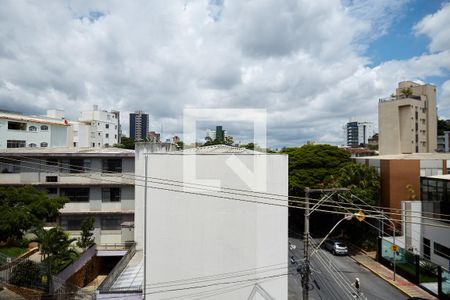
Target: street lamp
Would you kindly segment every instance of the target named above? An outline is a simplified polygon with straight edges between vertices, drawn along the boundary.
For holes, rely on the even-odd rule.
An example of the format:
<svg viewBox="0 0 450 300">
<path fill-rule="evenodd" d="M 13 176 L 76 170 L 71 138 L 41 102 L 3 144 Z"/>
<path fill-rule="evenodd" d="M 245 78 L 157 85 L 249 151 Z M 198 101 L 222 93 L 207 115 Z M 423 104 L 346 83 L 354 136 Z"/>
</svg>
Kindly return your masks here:
<svg viewBox="0 0 450 300">
<path fill-rule="evenodd" d="M 324 242 L 334 230 L 341 222 L 345 220 L 350 221 L 353 217 L 354 216 L 358 214 L 356 213 L 347 213 L 342 219 L 338 221 L 325 237 L 322 240 L 317 246 L 315 250 L 312 252 L 311 256 L 312 256 L 319 250 L 321 246 Z"/>
</svg>

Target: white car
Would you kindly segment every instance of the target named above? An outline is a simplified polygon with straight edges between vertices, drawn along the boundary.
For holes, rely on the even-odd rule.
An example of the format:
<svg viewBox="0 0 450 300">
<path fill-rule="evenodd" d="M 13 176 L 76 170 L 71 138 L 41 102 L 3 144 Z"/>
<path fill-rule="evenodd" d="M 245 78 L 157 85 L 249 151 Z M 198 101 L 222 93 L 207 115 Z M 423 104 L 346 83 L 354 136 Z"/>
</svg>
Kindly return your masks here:
<svg viewBox="0 0 450 300">
<path fill-rule="evenodd" d="M 333 240 L 328 240 L 326 241 L 325 242 L 325 248 L 329 251 L 333 253 L 335 255 L 347 255 L 348 253 L 348 249 L 344 242 Z"/>
</svg>

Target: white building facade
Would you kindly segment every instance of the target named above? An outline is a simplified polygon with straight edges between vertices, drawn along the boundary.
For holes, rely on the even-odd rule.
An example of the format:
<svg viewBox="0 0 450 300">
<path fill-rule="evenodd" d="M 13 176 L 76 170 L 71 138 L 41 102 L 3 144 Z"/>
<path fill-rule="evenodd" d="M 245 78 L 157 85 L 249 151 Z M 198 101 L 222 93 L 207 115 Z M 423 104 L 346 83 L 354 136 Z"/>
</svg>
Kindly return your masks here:
<svg viewBox="0 0 450 300">
<path fill-rule="evenodd" d="M 0 112 L 0 149 L 29 147 L 33 148 L 64 147 L 70 145 L 69 136 L 69 125 L 67 121 L 61 118 L 55 118 L 35 116 L 28 116 L 14 113 Z"/>
<path fill-rule="evenodd" d="M 70 122 L 72 128 L 73 142 L 72 147 L 91 147 L 95 148 L 112 146 L 119 143 L 119 130 L 120 132 L 119 116 L 118 112 L 113 111 L 109 112 L 105 110 L 99 110 L 98 106 L 94 105 L 93 110 L 89 111 L 85 111 L 81 113 L 81 117 L 76 121 Z"/>
<path fill-rule="evenodd" d="M 61 195 L 68 197 L 69 201 L 60 212 L 59 220 L 49 220 L 51 225 L 59 224 L 74 237 L 79 236 L 82 221 L 87 217 L 95 217 L 94 234 L 96 244 L 114 244 L 128 242 L 134 240 L 134 151 L 115 148 L 91 149 L 61 148 L 24 148 L 0 150 L 0 186 L 9 186 L 32 185 L 39 189 L 46 190 L 50 197 Z"/>
<path fill-rule="evenodd" d="M 176 280 L 184 280 L 177 288 L 190 288 L 195 285 L 195 278 L 215 275 L 214 279 L 208 282 L 213 286 L 195 289 L 199 293 L 207 293 L 214 289 L 214 285 L 227 281 L 225 274 L 247 270 L 255 270 L 272 265 L 278 265 L 277 269 L 267 270 L 262 275 L 251 271 L 239 277 L 240 280 L 248 280 L 253 283 L 240 289 L 234 289 L 226 293 L 214 295 L 214 299 L 248 299 L 256 288 L 274 299 L 288 299 L 287 277 L 288 269 L 287 255 L 288 251 L 288 210 L 286 206 L 288 194 L 288 157 L 284 155 L 272 155 L 221 145 L 186 150 L 181 152 L 151 153 L 137 146 L 136 151 L 136 177 L 147 178 L 146 183 L 136 186 L 136 196 L 135 239 L 137 243 L 137 249 L 144 249 L 146 255 L 144 291 L 149 299 L 160 299 L 166 297 L 180 297 L 186 294 L 183 290 L 152 294 L 158 288 L 151 288 L 151 284 Z M 261 199 L 259 192 L 277 194 L 277 199 Z M 227 194 L 230 188 L 241 191 L 238 195 Z M 267 277 L 265 281 L 259 277 Z M 190 183 L 203 184 L 198 186 Z"/>
</svg>

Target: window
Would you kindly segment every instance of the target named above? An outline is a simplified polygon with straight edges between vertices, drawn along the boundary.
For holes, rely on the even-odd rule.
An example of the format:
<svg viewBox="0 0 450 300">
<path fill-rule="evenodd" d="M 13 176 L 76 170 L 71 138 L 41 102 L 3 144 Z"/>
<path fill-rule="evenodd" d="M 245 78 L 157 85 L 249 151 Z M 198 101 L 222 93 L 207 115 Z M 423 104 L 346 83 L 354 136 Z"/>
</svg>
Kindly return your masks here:
<svg viewBox="0 0 450 300">
<path fill-rule="evenodd" d="M 61 188 L 60 192 L 61 196 L 65 196 L 69 198 L 70 202 L 88 202 L 89 200 L 89 188 Z"/>
<path fill-rule="evenodd" d="M 434 254 L 438 255 L 445 258 L 446 259 L 450 259 L 450 248 L 449 248 L 438 243 L 434 242 Z"/>
<path fill-rule="evenodd" d="M 122 171 L 122 159 L 103 159 L 102 165 L 102 169 L 103 173 L 121 173 Z"/>
<path fill-rule="evenodd" d="M 77 142 L 73 142 L 73 147 L 77 147 Z"/>
<path fill-rule="evenodd" d="M 11 130 L 26 130 L 28 124 L 20 122 L 8 121 L 8 129 Z"/>
<path fill-rule="evenodd" d="M 42 147 L 48 147 L 48 143 L 47 142 L 43 142 L 39 145 Z"/>
<path fill-rule="evenodd" d="M 92 143 L 92 147 L 95 147 L 95 143 Z"/>
<path fill-rule="evenodd" d="M 61 166 L 61 172 L 64 173 L 83 173 L 90 170 L 91 166 L 91 160 L 87 159 L 81 159 L 73 158 L 75 159 L 63 160 L 62 159 Z"/>
<path fill-rule="evenodd" d="M 69 217 L 69 218 L 61 220 L 61 226 L 66 230 L 73 230 L 73 231 L 82 229 L 81 228 L 81 225 L 83 221 L 84 218 L 82 217 Z"/>
<path fill-rule="evenodd" d="M 102 188 L 102 202 L 117 202 L 121 201 L 121 189 L 112 187 L 113 188 Z"/>
<path fill-rule="evenodd" d="M 41 125 L 41 130 L 44 131 L 48 131 L 48 126 L 46 125 Z"/>
<path fill-rule="evenodd" d="M 14 161 L 12 161 L 8 159 L 0 159 L 0 173 L 20 173 L 20 162 Z"/>
<path fill-rule="evenodd" d="M 46 165 L 53 166 L 58 166 L 58 160 L 56 159 L 47 159 L 46 161 Z"/>
<path fill-rule="evenodd" d="M 26 146 L 26 141 L 22 140 L 7 140 L 7 148 L 21 148 Z"/>
<path fill-rule="evenodd" d="M 120 217 L 108 217 L 104 216 L 106 217 L 102 217 L 101 222 L 101 229 L 104 230 L 120 230 L 121 228 L 122 218 Z"/>
<path fill-rule="evenodd" d="M 56 176 L 46 176 L 46 182 L 58 182 L 58 177 Z"/>
<path fill-rule="evenodd" d="M 107 132 L 105 135 L 106 138 L 109 138 L 109 134 Z"/>
<path fill-rule="evenodd" d="M 36 147 L 38 146 L 34 143 L 30 143 L 28 146 L 32 148 Z"/>
<path fill-rule="evenodd" d="M 105 124 L 105 128 L 108 129 L 109 129 L 109 124 Z"/>
<path fill-rule="evenodd" d="M 47 194 L 52 195 L 57 195 L 57 188 L 46 188 Z"/>
<path fill-rule="evenodd" d="M 37 131 L 37 127 L 35 126 L 31 126 L 27 129 L 32 132 L 36 132 Z"/>
<path fill-rule="evenodd" d="M 423 254 L 424 258 L 429 259 L 430 259 L 430 240 L 425 238 L 423 238 Z"/>
</svg>

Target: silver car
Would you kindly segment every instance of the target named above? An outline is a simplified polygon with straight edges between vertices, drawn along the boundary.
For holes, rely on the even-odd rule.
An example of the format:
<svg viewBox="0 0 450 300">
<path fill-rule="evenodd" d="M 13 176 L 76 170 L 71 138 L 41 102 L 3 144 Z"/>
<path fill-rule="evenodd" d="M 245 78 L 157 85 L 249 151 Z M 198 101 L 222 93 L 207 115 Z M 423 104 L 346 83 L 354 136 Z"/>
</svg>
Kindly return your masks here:
<svg viewBox="0 0 450 300">
<path fill-rule="evenodd" d="M 348 253 L 348 249 L 346 245 L 341 241 L 331 240 L 327 240 L 325 243 L 325 248 L 329 251 L 333 253 L 335 255 L 347 255 Z"/>
</svg>

